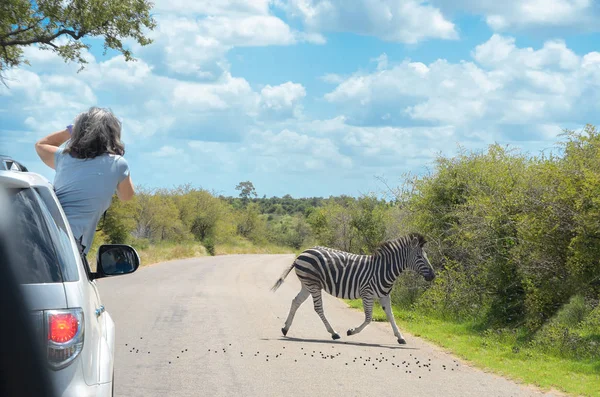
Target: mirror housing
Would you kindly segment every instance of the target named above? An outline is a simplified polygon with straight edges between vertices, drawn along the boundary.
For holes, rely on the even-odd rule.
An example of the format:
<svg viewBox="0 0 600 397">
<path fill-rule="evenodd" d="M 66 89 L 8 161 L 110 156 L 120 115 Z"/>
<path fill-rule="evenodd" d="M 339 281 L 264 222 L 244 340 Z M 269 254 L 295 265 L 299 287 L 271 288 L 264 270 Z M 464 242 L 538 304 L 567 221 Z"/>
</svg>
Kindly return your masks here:
<svg viewBox="0 0 600 397">
<path fill-rule="evenodd" d="M 99 247 L 96 260 L 97 268 L 94 278 L 100 278 L 128 274 L 135 272 L 138 268 L 140 264 L 140 258 L 136 250 L 131 246 L 123 244 L 104 244 Z"/>
</svg>

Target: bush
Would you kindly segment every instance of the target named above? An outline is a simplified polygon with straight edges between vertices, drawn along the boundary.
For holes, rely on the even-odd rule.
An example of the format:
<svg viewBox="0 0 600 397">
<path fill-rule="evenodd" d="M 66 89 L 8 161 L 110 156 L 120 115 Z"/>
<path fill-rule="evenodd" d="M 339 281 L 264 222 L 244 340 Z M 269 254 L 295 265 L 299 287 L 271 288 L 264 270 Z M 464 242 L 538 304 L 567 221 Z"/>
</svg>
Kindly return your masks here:
<svg viewBox="0 0 600 397">
<path fill-rule="evenodd" d="M 552 319 L 545 324 L 537 333 L 530 344 L 536 348 L 547 353 L 569 358 L 582 359 L 600 359 L 600 306 L 592 307 L 580 294 L 571 298 L 568 303 L 563 306 Z"/>
<path fill-rule="evenodd" d="M 429 288 L 420 296 L 415 305 L 417 310 L 436 317 L 446 320 L 456 320 L 461 321 L 479 319 L 483 317 L 488 302 L 484 299 L 485 291 L 482 287 L 481 281 L 477 279 L 475 275 L 464 272 L 456 262 L 450 262 L 445 269 L 439 271 L 433 285 Z"/>
<path fill-rule="evenodd" d="M 577 295 L 571 298 L 568 304 L 564 305 L 561 310 L 557 314 L 555 320 L 560 325 L 570 328 L 575 328 L 580 325 L 592 310 L 593 309 L 586 304 L 584 297 Z"/>
<path fill-rule="evenodd" d="M 425 291 L 429 283 L 425 281 L 421 275 L 413 271 L 405 271 L 400 275 L 395 284 L 390 295 L 393 304 L 404 309 L 412 309 L 413 306 Z"/>
<path fill-rule="evenodd" d="M 210 237 L 206 237 L 202 243 L 205 248 L 210 255 L 213 256 L 215 255 L 215 244 L 214 240 Z"/>
</svg>

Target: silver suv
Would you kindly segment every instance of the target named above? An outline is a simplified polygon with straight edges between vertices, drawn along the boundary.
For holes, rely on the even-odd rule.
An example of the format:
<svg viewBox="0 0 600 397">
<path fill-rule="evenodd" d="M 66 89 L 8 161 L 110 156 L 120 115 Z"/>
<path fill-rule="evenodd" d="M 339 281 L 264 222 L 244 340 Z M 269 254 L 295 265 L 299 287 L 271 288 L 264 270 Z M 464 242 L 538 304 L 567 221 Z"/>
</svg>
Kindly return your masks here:
<svg viewBox="0 0 600 397">
<path fill-rule="evenodd" d="M 44 355 L 50 375 L 59 396 L 112 396 L 114 388 L 114 373 L 115 325 L 111 317 L 102 304 L 95 280 L 102 277 L 126 274 L 136 271 L 140 263 L 138 253 L 129 245 L 103 245 L 98 248 L 97 271 L 93 273 L 81 252 L 81 248 L 73 236 L 64 213 L 50 183 L 40 175 L 30 172 L 18 162 L 0 155 L 0 188 L 8 198 L 11 250 L 16 254 L 17 264 L 14 269 L 32 316 L 36 334 L 44 348 Z"/>
</svg>

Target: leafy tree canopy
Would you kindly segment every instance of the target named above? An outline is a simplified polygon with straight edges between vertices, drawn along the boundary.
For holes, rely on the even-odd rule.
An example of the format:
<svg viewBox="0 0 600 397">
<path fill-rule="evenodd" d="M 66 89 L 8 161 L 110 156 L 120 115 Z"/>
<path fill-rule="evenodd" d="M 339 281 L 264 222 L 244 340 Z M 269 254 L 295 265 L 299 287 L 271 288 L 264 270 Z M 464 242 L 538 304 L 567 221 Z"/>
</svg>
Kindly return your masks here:
<svg viewBox="0 0 600 397">
<path fill-rule="evenodd" d="M 86 62 L 81 51 L 91 46 L 81 41 L 84 37 L 99 37 L 104 39 L 104 51 L 112 49 L 122 53 L 127 61 L 134 60 L 131 51 L 123 46 L 123 40 L 131 38 L 143 46 L 152 42 L 144 33 L 144 28 L 152 30 L 157 25 L 150 13 L 153 3 L 146 0 L 4 0 L 0 3 L 0 73 L 23 63 L 28 64 L 28 60 L 23 57 L 23 48 L 37 43 L 42 49 L 54 51 L 66 61 L 76 61 L 83 67 Z"/>
</svg>

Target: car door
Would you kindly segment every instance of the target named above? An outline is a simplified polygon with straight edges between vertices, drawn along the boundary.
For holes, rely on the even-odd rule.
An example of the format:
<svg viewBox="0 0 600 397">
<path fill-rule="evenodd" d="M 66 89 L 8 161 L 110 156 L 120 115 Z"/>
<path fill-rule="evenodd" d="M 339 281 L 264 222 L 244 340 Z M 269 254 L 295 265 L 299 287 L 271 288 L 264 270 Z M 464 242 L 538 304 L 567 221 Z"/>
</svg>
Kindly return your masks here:
<svg viewBox="0 0 600 397">
<path fill-rule="evenodd" d="M 85 333 L 85 341 L 81 359 L 85 383 L 89 385 L 95 385 L 101 382 L 100 375 L 102 338 L 105 337 L 103 316 L 103 309 L 96 284 L 92 277 L 91 270 L 85 258 L 81 254 L 80 247 L 73 236 L 66 217 L 52 189 L 46 188 L 38 188 L 37 190 L 48 208 L 57 227 L 57 250 L 64 259 L 61 265 L 64 273 L 74 273 L 78 275 L 75 281 L 64 281 L 64 286 L 69 308 L 81 307 L 84 311 Z"/>
</svg>

